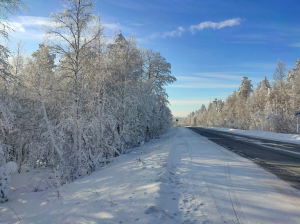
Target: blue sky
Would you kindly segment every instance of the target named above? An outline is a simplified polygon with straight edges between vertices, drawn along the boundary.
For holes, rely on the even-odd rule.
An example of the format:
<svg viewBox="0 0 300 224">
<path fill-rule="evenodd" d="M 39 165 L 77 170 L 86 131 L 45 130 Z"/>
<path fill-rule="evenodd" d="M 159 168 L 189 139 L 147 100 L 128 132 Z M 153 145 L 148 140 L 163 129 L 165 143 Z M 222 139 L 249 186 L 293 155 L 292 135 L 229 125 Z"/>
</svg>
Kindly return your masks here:
<svg viewBox="0 0 300 224">
<path fill-rule="evenodd" d="M 153 0 L 149 1 L 137 0 L 99 0 L 95 3 L 96 7 L 95 13 L 102 13 L 102 18 L 107 34 L 112 34 L 114 30 L 121 30 L 124 36 L 136 35 L 140 45 L 145 48 L 150 48 L 161 53 L 172 66 L 172 74 L 179 80 L 166 88 L 169 96 L 170 106 L 174 116 L 185 116 L 190 112 L 200 108 L 201 104 L 207 104 L 215 98 L 224 99 L 235 90 L 237 90 L 243 76 L 248 76 L 254 86 L 266 76 L 271 82 L 278 58 L 286 63 L 287 68 L 293 67 L 295 62 L 300 56 L 300 4 L 299 0 L 182 0 Z M 51 12 L 55 13 L 57 9 L 61 9 L 60 0 L 23 0 L 31 7 L 29 12 L 25 14 L 19 14 L 11 19 L 12 25 L 16 31 L 13 35 L 13 41 L 19 37 L 25 42 L 28 54 L 37 49 L 39 44 L 42 40 L 43 32 L 40 25 L 48 22 L 47 18 Z"/>
</svg>

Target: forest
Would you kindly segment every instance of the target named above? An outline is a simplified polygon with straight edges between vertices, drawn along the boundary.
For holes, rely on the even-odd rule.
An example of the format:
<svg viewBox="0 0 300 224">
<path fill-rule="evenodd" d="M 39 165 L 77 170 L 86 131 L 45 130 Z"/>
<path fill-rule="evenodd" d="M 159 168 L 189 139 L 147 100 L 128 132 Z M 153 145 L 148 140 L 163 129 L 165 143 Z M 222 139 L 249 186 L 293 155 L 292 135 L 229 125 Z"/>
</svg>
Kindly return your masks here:
<svg viewBox="0 0 300 224">
<path fill-rule="evenodd" d="M 138 45 L 135 36 L 124 37 L 120 31 L 113 36 L 107 36 L 100 16 L 92 13 L 95 8 L 92 0 L 62 0 L 62 9 L 56 13 L 50 15 L 48 26 L 44 26 L 45 34 L 44 41 L 39 44 L 39 49 L 29 55 L 24 54 L 24 44 L 20 39 L 13 50 L 7 47 L 10 40 L 10 34 L 13 28 L 8 25 L 9 17 L 29 8 L 20 0 L 0 1 L 0 15 L 2 19 L 0 23 L 1 52 L 0 57 L 0 184 L 0 200 L 5 201 L 8 193 L 6 185 L 9 181 L 10 167 L 5 165 L 11 161 L 16 162 L 18 172 L 25 172 L 22 167 L 31 167 L 37 169 L 48 169 L 47 174 L 55 186 L 59 186 L 96 171 L 113 157 L 126 153 L 127 149 L 142 145 L 146 142 L 160 135 L 172 126 L 172 115 L 168 105 L 168 97 L 164 88 L 168 84 L 172 83 L 177 80 L 171 73 L 171 65 L 159 52 L 148 49 L 144 49 Z"/>
<path fill-rule="evenodd" d="M 262 81 L 258 83 L 255 90 L 248 77 L 243 77 L 239 89 L 230 94 L 225 101 L 216 99 L 209 103 L 208 107 L 202 105 L 200 109 L 191 113 L 184 119 L 178 122 L 182 126 L 203 126 L 222 127 L 246 130 L 259 130 L 283 133 L 296 133 L 297 119 L 294 112 L 300 110 L 300 59 L 297 60 L 295 66 L 287 71 L 284 63 L 279 58 L 273 76 L 273 81 L 271 85 L 266 76 Z"/>
</svg>

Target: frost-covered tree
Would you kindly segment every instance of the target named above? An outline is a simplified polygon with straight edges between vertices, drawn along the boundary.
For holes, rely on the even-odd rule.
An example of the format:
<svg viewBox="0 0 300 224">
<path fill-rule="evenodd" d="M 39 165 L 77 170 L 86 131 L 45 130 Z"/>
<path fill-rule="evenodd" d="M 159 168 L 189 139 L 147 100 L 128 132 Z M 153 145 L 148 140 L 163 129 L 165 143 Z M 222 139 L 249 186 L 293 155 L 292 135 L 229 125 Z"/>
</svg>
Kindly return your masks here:
<svg viewBox="0 0 300 224">
<path fill-rule="evenodd" d="M 46 34 L 49 38 L 39 45 L 39 49 L 33 52 L 31 56 L 24 57 L 22 49 L 23 44 L 19 42 L 10 64 L 5 70 L 9 75 L 1 76 L 0 85 L 0 167 L 7 162 L 12 161 L 16 162 L 19 173 L 24 165 L 37 169 L 43 169 L 47 171 L 47 186 L 54 189 L 59 197 L 59 186 L 73 180 L 96 171 L 113 157 L 125 153 L 128 148 L 138 146 L 163 133 L 172 126 L 172 114 L 168 106 L 168 96 L 164 87 L 177 79 L 171 75 L 171 66 L 159 52 L 143 49 L 139 46 L 134 36 L 124 37 L 121 32 L 111 37 L 105 35 L 100 17 L 93 15 L 93 1 L 85 0 L 62 0 L 63 9 L 57 13 L 50 16 L 52 23 L 45 27 Z"/>
<path fill-rule="evenodd" d="M 72 120 L 72 127 L 67 127 L 72 129 L 72 149 L 73 173 L 71 178 L 83 175 L 81 173 L 83 134 L 83 127 L 85 120 L 82 116 L 83 111 L 82 107 L 84 103 L 83 98 L 84 88 L 87 84 L 86 79 L 86 67 L 87 61 L 91 59 L 90 45 L 97 40 L 98 36 L 101 35 L 102 29 L 101 25 L 97 23 L 97 19 L 92 12 L 94 8 L 93 1 L 89 0 L 64 0 L 62 3 L 64 9 L 55 14 L 51 14 L 50 18 L 53 25 L 45 27 L 47 35 L 51 38 L 51 46 L 54 51 L 61 56 L 59 67 L 61 72 L 61 78 L 65 87 L 67 87 L 67 96 L 70 100 L 68 107 L 69 112 L 69 116 Z"/>
<path fill-rule="evenodd" d="M 15 107 L 17 103 L 14 98 L 14 93 L 12 89 L 17 83 L 15 78 L 11 71 L 12 66 L 9 63 L 8 59 L 11 53 L 7 45 L 10 38 L 9 33 L 14 29 L 7 23 L 9 22 L 8 17 L 17 13 L 21 11 L 22 9 L 27 10 L 27 8 L 24 3 L 20 0 L 0 0 L 0 202 L 5 202 L 9 191 L 6 186 L 10 179 L 10 173 L 9 165 L 14 162 L 6 163 L 16 158 L 16 147 L 18 147 L 18 141 L 20 137 L 20 131 L 18 128 L 15 115 L 12 111 L 13 107 Z"/>
<path fill-rule="evenodd" d="M 25 47 L 25 43 L 23 43 L 20 39 L 16 44 L 15 46 L 14 53 L 12 56 L 11 61 L 12 70 L 12 74 L 15 76 L 19 76 L 22 71 L 23 66 L 24 68 L 25 59 L 24 61 Z"/>
<path fill-rule="evenodd" d="M 23 10 L 27 11 L 28 7 L 26 6 L 22 0 L 0 0 L 0 78 L 7 80 L 12 77 L 12 75 L 9 70 L 10 66 L 9 61 L 8 63 L 8 58 L 10 55 L 10 51 L 6 44 L 9 40 L 10 39 L 10 35 L 9 33 L 14 29 L 9 25 L 9 21 L 8 17 L 17 13 Z"/>
<path fill-rule="evenodd" d="M 248 77 L 243 77 L 242 82 L 241 80 L 241 84 L 238 90 L 238 93 L 241 98 L 245 100 L 246 99 L 248 98 L 253 90 L 253 85 L 251 84 L 251 80 L 248 79 Z"/>
<path fill-rule="evenodd" d="M 267 90 L 271 88 L 270 84 L 266 76 L 265 77 L 261 82 L 260 81 L 259 88 L 266 89 Z"/>
<path fill-rule="evenodd" d="M 300 61 L 299 58 L 296 62 L 295 67 L 289 70 L 285 81 L 285 65 L 279 60 L 274 76 L 274 85 L 271 86 L 266 76 L 257 86 L 254 90 L 250 80 L 246 77 L 243 77 L 241 84 L 237 92 L 235 91 L 222 103 L 216 99 L 208 104 L 207 110 L 201 109 L 202 112 L 196 111 L 197 125 L 217 126 L 244 129 L 248 129 L 263 130 L 286 133 L 295 133 L 296 121 L 294 114 L 296 110 L 300 110 L 300 89 L 299 85 L 300 79 Z M 179 124 L 184 125 L 191 125 L 191 113 L 186 118 L 180 121 Z M 218 109 L 218 105 L 222 105 L 221 110 Z"/>
<path fill-rule="evenodd" d="M 277 66 L 273 75 L 273 79 L 274 85 L 275 85 L 281 88 L 282 89 L 285 82 L 286 75 L 285 73 L 286 71 L 286 67 L 284 63 L 279 59 L 278 58 L 277 65 Z"/>
</svg>

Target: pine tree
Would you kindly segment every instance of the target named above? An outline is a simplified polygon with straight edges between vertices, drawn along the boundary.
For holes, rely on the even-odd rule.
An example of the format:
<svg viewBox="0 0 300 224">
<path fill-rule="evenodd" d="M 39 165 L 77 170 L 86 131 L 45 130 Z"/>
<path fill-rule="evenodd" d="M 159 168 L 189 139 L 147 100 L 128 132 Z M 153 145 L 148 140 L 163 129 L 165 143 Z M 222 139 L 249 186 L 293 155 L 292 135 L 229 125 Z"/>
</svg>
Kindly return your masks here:
<svg viewBox="0 0 300 224">
<path fill-rule="evenodd" d="M 251 84 L 251 80 L 248 80 L 248 77 L 243 77 L 242 82 L 241 80 L 241 84 L 238 90 L 238 92 L 239 96 L 243 98 L 243 99 L 247 99 L 250 95 L 253 90 L 253 85 Z"/>
</svg>

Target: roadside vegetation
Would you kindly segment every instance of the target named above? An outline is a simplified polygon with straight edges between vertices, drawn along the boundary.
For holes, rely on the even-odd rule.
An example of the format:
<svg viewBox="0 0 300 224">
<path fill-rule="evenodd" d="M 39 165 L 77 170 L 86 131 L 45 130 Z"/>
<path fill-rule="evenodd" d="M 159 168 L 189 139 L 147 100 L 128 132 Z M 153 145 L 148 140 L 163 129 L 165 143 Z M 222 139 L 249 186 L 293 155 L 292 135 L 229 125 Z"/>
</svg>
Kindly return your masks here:
<svg viewBox="0 0 300 224">
<path fill-rule="evenodd" d="M 126 152 L 126 149 L 141 145 L 163 133 L 172 126 L 172 115 L 168 105 L 167 95 L 164 86 L 177 80 L 171 75 L 171 65 L 159 52 L 139 47 L 134 36 L 125 38 L 120 31 L 113 36 L 107 36 L 100 17 L 93 14 L 94 6 L 92 0 L 62 0 L 62 9 L 55 14 L 51 14 L 48 25 L 44 27 L 45 33 L 45 40 L 31 56 L 24 56 L 24 45 L 21 41 L 16 44 L 16 48 L 12 50 L 6 47 L 12 30 L 9 24 L 8 17 L 26 8 L 21 0 L 0 0 L 1 10 L 0 35 L 1 39 L 0 72 L 0 168 L 10 161 L 17 162 L 18 172 L 22 172 L 22 166 L 38 169 L 48 169 L 49 178 L 57 188 L 61 185 L 95 171 L 112 158 Z M 0 200 L 5 201 L 7 196 L 6 185 L 8 179 L 9 172 L 3 168 L 0 173 L 1 188 Z"/>
<path fill-rule="evenodd" d="M 205 126 L 222 127 L 246 130 L 256 130 L 269 131 L 281 133 L 296 133 L 297 118 L 295 116 L 295 111 L 300 110 L 300 58 L 296 62 L 295 67 L 287 71 L 284 63 L 279 59 L 273 77 L 273 82 L 271 85 L 266 76 L 262 81 L 258 83 L 256 88 L 254 89 L 248 77 L 243 77 L 241 84 L 238 90 L 229 95 L 225 101 L 216 99 L 209 103 L 208 107 L 202 105 L 200 109 L 191 113 L 184 119 L 179 121 L 179 125 L 196 126 Z"/>
</svg>

